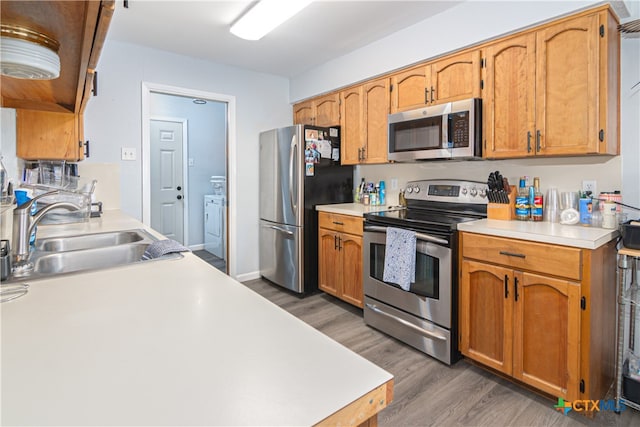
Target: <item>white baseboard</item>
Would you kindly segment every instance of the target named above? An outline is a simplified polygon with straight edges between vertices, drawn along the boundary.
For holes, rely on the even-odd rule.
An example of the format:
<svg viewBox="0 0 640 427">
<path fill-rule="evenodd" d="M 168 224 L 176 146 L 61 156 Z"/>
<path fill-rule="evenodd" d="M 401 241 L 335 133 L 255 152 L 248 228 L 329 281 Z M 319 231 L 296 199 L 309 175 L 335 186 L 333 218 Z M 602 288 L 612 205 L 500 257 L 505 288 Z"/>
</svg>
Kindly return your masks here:
<svg viewBox="0 0 640 427">
<path fill-rule="evenodd" d="M 246 273 L 238 275 L 235 278 L 237 281 L 242 282 L 257 279 L 261 277 L 259 271 L 255 271 L 255 272 Z"/>
<path fill-rule="evenodd" d="M 204 249 L 204 244 L 198 244 L 196 245 L 189 245 L 189 249 L 193 251 L 205 250 Z"/>
</svg>

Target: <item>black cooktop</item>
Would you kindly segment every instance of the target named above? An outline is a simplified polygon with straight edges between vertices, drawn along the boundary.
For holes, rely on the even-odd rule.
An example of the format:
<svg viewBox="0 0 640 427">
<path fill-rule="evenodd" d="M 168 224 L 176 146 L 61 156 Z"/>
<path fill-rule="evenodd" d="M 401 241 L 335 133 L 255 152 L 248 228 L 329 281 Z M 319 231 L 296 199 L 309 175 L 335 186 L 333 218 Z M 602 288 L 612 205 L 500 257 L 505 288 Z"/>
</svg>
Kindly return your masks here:
<svg viewBox="0 0 640 427">
<path fill-rule="evenodd" d="M 432 231 L 436 230 L 445 231 L 455 231 L 459 223 L 485 218 L 486 214 L 457 213 L 449 211 L 422 209 L 413 209 L 409 208 L 401 210 L 391 210 L 365 214 L 364 217 L 367 223 L 373 225 L 383 225 L 422 230 Z"/>
</svg>

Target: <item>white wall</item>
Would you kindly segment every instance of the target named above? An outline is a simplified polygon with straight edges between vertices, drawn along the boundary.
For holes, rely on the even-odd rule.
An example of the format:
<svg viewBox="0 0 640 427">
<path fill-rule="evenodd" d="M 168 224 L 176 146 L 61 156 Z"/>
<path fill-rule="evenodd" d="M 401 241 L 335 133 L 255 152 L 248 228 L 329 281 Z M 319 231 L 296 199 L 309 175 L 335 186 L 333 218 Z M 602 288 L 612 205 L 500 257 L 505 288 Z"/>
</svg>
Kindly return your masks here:
<svg viewBox="0 0 640 427">
<path fill-rule="evenodd" d="M 191 98 L 152 92 L 150 99 L 150 116 L 168 118 L 166 117 L 187 119 L 188 136 L 187 151 L 184 155 L 190 159 L 187 176 L 188 181 L 185 185 L 188 207 L 188 232 L 187 241 L 190 248 L 204 243 L 204 194 L 212 194 L 212 188 L 209 180 L 212 175 L 226 176 L 226 126 L 227 114 L 226 103 L 221 102 L 209 101 L 205 104 L 195 104 Z"/>
<path fill-rule="evenodd" d="M 471 0 L 348 54 L 319 66 L 291 79 L 291 98 L 293 102 L 327 92 L 415 63 L 529 27 L 600 3 L 595 1 L 493 1 Z M 582 179 L 597 179 L 599 190 L 622 190 L 625 203 L 640 207 L 640 119 L 640 87 L 629 90 L 640 79 L 639 40 L 623 40 L 621 52 L 621 157 L 590 157 L 473 162 L 435 162 L 357 167 L 354 182 L 359 182 L 362 175 L 369 181 L 397 179 L 399 187 L 405 185 L 407 180 L 452 177 L 485 181 L 490 170 L 500 170 L 514 184 L 520 175 L 540 176 L 543 189 L 552 186 L 569 189 L 579 189 Z M 638 1 L 626 1 L 632 19 L 638 17 Z M 397 204 L 397 190 L 390 189 L 387 181 L 388 201 Z M 629 215 L 640 216 L 638 212 L 629 211 Z"/>
<path fill-rule="evenodd" d="M 228 219 L 239 224 L 237 231 L 236 253 L 229 254 L 237 259 L 236 277 L 242 279 L 258 271 L 258 200 L 256 196 L 258 181 L 258 136 L 260 131 L 292 124 L 292 112 L 289 102 L 288 81 L 284 78 L 250 71 L 107 39 L 98 65 L 99 79 L 99 95 L 90 100 L 85 115 L 85 138 L 92 141 L 92 156 L 86 162 L 118 162 L 121 166 L 121 177 L 122 211 L 142 219 L 142 174 L 141 83 L 146 82 L 236 96 L 236 138 L 239 161 L 237 167 L 237 195 L 229 194 L 231 204 L 236 202 L 238 217 Z M 139 155 L 136 161 L 120 161 L 120 147 L 135 147 Z"/>
</svg>

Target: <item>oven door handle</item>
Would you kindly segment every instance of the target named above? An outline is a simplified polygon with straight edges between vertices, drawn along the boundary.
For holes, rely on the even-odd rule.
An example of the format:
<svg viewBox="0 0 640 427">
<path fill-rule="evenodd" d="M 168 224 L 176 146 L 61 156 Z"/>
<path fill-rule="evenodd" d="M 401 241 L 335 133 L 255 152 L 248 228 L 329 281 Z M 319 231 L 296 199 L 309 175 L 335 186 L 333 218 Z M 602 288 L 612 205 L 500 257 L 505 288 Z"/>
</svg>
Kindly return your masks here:
<svg viewBox="0 0 640 427">
<path fill-rule="evenodd" d="M 397 322 L 429 338 L 430 338 L 442 341 L 447 341 L 447 337 L 428 331 L 417 326 L 405 320 L 392 315 L 381 310 L 377 306 L 366 303 L 366 307 L 377 313 Z"/>
<path fill-rule="evenodd" d="M 446 245 L 448 241 L 444 239 L 430 235 L 416 232 L 417 239 Z M 363 231 L 377 232 L 381 232 L 386 233 L 387 227 L 377 226 L 365 226 Z"/>
</svg>

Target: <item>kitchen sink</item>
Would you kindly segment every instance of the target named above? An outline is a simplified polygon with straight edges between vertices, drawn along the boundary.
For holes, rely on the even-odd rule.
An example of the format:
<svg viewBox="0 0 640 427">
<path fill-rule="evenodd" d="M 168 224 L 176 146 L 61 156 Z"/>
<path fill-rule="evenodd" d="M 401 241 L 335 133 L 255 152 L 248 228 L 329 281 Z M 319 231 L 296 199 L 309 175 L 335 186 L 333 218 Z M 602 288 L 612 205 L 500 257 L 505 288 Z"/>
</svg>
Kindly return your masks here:
<svg viewBox="0 0 640 427">
<path fill-rule="evenodd" d="M 80 235 L 39 239 L 35 242 L 35 249 L 40 251 L 55 252 L 62 252 L 89 249 L 114 246 L 129 243 L 140 242 L 145 240 L 150 241 L 156 240 L 153 236 L 141 229 L 135 230 L 119 231 Z"/>
<path fill-rule="evenodd" d="M 19 281 L 51 277 L 62 274 L 83 272 L 104 269 L 141 262 L 152 262 L 158 260 L 182 258 L 180 253 L 168 254 L 153 260 L 142 261 L 142 257 L 149 244 L 158 239 L 143 229 L 130 230 L 37 239 L 29 257 L 29 262 L 34 268 L 22 270 L 17 274 L 10 276 L 6 282 Z"/>
</svg>

